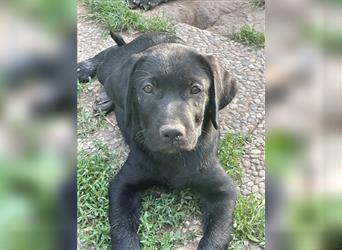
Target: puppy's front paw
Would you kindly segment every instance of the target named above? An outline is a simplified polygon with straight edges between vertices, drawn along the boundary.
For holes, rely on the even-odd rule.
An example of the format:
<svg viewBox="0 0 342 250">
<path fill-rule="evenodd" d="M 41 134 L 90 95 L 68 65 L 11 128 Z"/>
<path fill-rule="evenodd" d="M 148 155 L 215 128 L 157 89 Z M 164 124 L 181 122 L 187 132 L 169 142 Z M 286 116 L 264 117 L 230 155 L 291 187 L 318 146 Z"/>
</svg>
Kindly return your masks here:
<svg viewBox="0 0 342 250">
<path fill-rule="evenodd" d="M 95 76 L 96 72 L 96 67 L 89 61 L 87 60 L 77 64 L 77 77 L 78 81 L 82 83 L 88 82 L 92 79 L 91 78 Z"/>
</svg>

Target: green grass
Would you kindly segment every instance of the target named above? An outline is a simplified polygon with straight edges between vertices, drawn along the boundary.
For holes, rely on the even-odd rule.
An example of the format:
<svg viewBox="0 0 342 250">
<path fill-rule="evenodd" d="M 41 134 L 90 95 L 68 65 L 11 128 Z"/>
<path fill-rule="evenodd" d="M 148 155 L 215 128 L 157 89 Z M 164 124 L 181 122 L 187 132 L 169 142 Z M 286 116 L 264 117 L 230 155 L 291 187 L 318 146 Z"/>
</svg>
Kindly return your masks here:
<svg viewBox="0 0 342 250">
<path fill-rule="evenodd" d="M 105 115 L 100 113 L 96 115 L 92 112 L 87 111 L 83 106 L 78 103 L 77 108 L 77 134 L 78 138 L 84 138 L 89 135 L 94 133 L 100 129 L 101 128 L 103 128 L 107 126 L 107 124 L 105 120 Z M 86 83 L 81 83 L 77 82 L 77 89 L 78 101 L 80 98 L 82 93 L 88 94 L 87 93 L 91 92 L 94 85 L 94 80 L 91 81 Z"/>
<path fill-rule="evenodd" d="M 265 0 L 249 0 L 252 6 L 259 9 L 265 9 Z"/>
<path fill-rule="evenodd" d="M 232 236 L 232 240 L 230 244 L 230 249 L 247 249 L 246 244 L 247 240 L 255 243 L 261 246 L 265 246 L 265 200 L 258 198 L 254 195 L 244 196 L 239 194 L 234 214 L 235 216 L 234 227 L 233 225 L 234 231 Z"/>
<path fill-rule="evenodd" d="M 143 204 L 142 215 L 140 219 L 140 223 L 138 232 L 143 249 L 173 249 L 178 245 L 185 240 L 193 239 L 195 236 L 190 232 L 183 234 L 180 229 L 184 226 L 184 222 L 193 216 L 199 217 L 200 213 L 199 206 L 199 199 L 188 190 L 180 190 L 169 193 L 165 193 L 165 190 L 154 188 L 154 189 L 146 193 L 143 200 Z"/>
<path fill-rule="evenodd" d="M 89 135 L 94 133 L 100 129 L 101 128 L 103 128 L 107 126 L 107 124 L 105 120 L 105 115 L 100 113 L 95 116 L 93 112 L 86 111 L 81 105 L 77 109 L 77 121 L 78 119 L 77 126 L 77 134 L 79 138 L 84 138 Z"/>
<path fill-rule="evenodd" d="M 143 32 L 152 31 L 157 31 L 174 32 L 175 30 L 173 26 L 168 22 L 154 17 L 150 18 L 146 18 L 142 16 L 139 12 L 130 10 L 124 2 L 123 0 L 82 0 L 90 9 L 91 14 L 89 14 L 90 17 L 99 22 L 107 29 L 118 31 L 139 31 Z"/>
<path fill-rule="evenodd" d="M 243 135 L 233 134 L 227 134 L 221 142 L 220 145 L 218 155 L 221 163 L 223 167 L 229 176 L 234 180 L 236 185 L 240 185 L 242 181 L 244 175 L 243 170 L 240 165 L 240 159 L 244 153 L 244 148 L 245 144 L 249 137 Z"/>
<path fill-rule="evenodd" d="M 107 190 L 110 179 L 114 176 L 123 162 L 123 157 L 110 149 L 108 145 L 96 142 L 94 152 L 80 151 L 78 155 L 78 214 L 79 236 L 82 246 L 95 246 L 99 249 L 109 249 L 110 244 L 107 214 L 108 207 Z M 192 232 L 182 233 L 180 229 L 184 227 L 184 223 L 194 217 L 200 218 L 199 198 L 188 190 L 182 190 L 170 192 L 155 187 L 144 194 L 139 230 L 138 231 L 142 248 L 146 250 L 155 249 L 174 249 L 187 239 L 191 239 L 195 237 Z M 239 195 L 236 207 L 233 237 L 230 249 L 243 249 L 248 240 L 263 245 L 265 241 L 264 226 L 265 222 L 264 211 L 264 200 L 251 196 L 245 196 Z M 243 173 L 239 161 L 244 152 L 244 146 L 248 137 L 229 133 L 222 141 L 220 146 L 219 155 L 222 164 L 225 169 L 232 177 L 236 183 L 240 183 Z"/>
<path fill-rule="evenodd" d="M 245 196 L 239 194 L 238 197 L 235 212 L 234 232 L 232 238 L 230 249 L 247 249 L 248 240 L 260 245 L 265 246 L 265 219 L 264 200 L 258 198 L 253 195 Z M 222 165 L 227 173 L 234 181 L 236 185 L 241 185 L 244 172 L 240 165 L 240 160 L 245 152 L 245 144 L 248 140 L 249 136 L 234 134 L 227 134 L 221 142 L 219 149 L 219 158 Z"/>
<path fill-rule="evenodd" d="M 83 246 L 97 246 L 97 249 L 107 249 L 110 243 L 108 219 L 108 201 L 107 197 L 108 191 L 108 186 L 110 179 L 114 177 L 120 166 L 123 160 L 123 157 L 117 153 L 110 150 L 108 146 L 102 143 L 96 142 L 95 145 L 95 152 L 87 152 L 82 150 L 78 154 L 77 179 L 78 189 L 77 193 L 78 199 L 78 214 L 79 238 Z"/>
<path fill-rule="evenodd" d="M 77 81 L 77 92 L 79 98 L 81 94 L 81 93 L 85 92 L 89 92 L 91 87 L 93 86 L 94 80 L 91 80 L 91 81 L 84 83 L 80 83 L 82 82 Z"/>
<path fill-rule="evenodd" d="M 248 46 L 256 48 L 263 48 L 265 45 L 265 37 L 263 33 L 256 31 L 253 27 L 246 25 L 239 29 L 241 30 L 230 35 L 230 39 Z"/>
</svg>

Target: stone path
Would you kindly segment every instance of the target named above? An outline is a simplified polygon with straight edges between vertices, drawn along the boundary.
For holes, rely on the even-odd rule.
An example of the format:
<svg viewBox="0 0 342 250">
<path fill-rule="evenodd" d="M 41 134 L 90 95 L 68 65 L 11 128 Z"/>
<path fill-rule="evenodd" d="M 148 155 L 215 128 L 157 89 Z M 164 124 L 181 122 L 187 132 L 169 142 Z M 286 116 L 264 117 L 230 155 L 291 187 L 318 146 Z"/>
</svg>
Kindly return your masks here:
<svg viewBox="0 0 342 250">
<path fill-rule="evenodd" d="M 265 174 L 264 155 L 265 133 L 265 90 L 264 67 L 265 63 L 264 50 L 262 49 L 257 50 L 246 47 L 233 41 L 229 41 L 226 37 L 182 23 L 176 24 L 176 32 L 179 37 L 186 41 L 187 45 L 196 49 L 200 52 L 208 54 L 212 54 L 219 58 L 229 72 L 237 78 L 239 86 L 238 94 L 228 106 L 220 112 L 220 128 L 222 138 L 226 132 L 235 133 L 239 133 L 250 135 L 246 152 L 241 161 L 242 166 L 245 171 L 245 176 L 242 184 L 240 188 L 242 194 L 246 195 L 252 193 L 262 196 L 265 194 Z M 103 35 L 106 31 L 101 30 L 94 22 L 85 19 L 82 15 L 86 14 L 86 9 L 82 6 L 78 6 L 78 62 L 91 57 L 106 48 L 113 45 L 112 39 L 107 35 Z M 95 139 L 100 140 L 107 143 L 117 150 L 123 152 L 127 152 L 127 148 L 124 143 L 119 130 L 116 124 L 115 115 L 112 113 L 106 118 L 112 125 L 100 129 L 95 133 L 86 138 L 78 138 L 78 145 L 79 149 L 87 149 L 91 148 Z M 79 97 L 79 105 L 91 113 L 93 102 L 98 92 L 100 85 L 97 81 L 94 87 L 90 89 Z M 128 34 L 122 33 L 123 37 L 128 41 L 133 39 L 139 34 Z M 190 245 L 196 245 L 196 242 L 191 242 Z"/>
</svg>

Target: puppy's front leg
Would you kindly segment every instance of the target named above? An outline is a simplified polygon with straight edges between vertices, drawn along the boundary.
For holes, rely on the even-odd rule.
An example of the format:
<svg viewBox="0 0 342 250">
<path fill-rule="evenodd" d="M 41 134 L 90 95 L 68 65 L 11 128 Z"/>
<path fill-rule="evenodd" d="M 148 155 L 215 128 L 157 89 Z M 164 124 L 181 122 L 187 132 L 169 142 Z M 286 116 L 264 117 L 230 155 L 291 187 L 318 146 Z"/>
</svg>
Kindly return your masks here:
<svg viewBox="0 0 342 250">
<path fill-rule="evenodd" d="M 231 180 L 221 167 L 217 166 L 218 167 L 211 168 L 207 170 L 198 178 L 196 178 L 196 182 L 193 188 L 200 193 L 202 199 L 203 221 L 203 230 L 204 234 L 198 246 L 198 250 L 226 250 L 230 241 L 233 219 L 233 215 L 236 199 L 236 192 Z"/>
<path fill-rule="evenodd" d="M 140 249 L 139 240 L 137 233 L 140 213 L 140 207 L 142 191 L 136 184 L 136 180 L 132 180 L 130 175 L 122 171 L 110 182 L 109 193 L 109 218 L 111 229 L 111 234 L 112 250 L 136 250 Z M 124 165 L 123 168 L 128 167 Z"/>
<path fill-rule="evenodd" d="M 91 58 L 81 62 L 77 64 L 77 80 L 78 78 L 79 82 L 85 83 L 83 82 L 89 82 L 91 77 L 92 78 L 95 77 L 97 72 L 97 69 L 100 63 L 102 63 L 104 60 L 105 54 L 111 49 L 109 48 L 107 49 L 102 51 L 98 54 L 95 56 Z"/>
</svg>

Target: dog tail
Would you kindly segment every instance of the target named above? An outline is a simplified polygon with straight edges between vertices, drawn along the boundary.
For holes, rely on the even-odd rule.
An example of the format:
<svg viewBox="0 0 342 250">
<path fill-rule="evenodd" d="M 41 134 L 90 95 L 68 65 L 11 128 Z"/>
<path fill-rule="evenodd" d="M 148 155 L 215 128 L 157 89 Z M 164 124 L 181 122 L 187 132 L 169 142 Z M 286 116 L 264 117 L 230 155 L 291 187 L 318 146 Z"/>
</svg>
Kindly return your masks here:
<svg viewBox="0 0 342 250">
<path fill-rule="evenodd" d="M 110 31 L 110 35 L 112 38 L 116 43 L 119 47 L 125 45 L 126 45 L 126 43 L 123 38 L 123 37 L 116 33 L 112 31 Z"/>
</svg>

